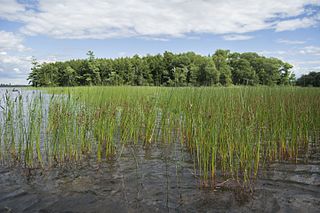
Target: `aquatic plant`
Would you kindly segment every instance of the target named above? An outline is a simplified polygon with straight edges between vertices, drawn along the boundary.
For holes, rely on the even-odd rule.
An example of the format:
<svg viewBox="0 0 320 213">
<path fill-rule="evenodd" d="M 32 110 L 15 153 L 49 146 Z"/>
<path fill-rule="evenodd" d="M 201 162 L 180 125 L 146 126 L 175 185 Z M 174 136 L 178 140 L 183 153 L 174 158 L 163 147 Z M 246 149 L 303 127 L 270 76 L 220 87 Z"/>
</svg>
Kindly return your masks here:
<svg viewBox="0 0 320 213">
<path fill-rule="evenodd" d="M 2 163 L 18 163 L 27 167 L 59 165 L 65 163 L 80 162 L 88 157 L 96 157 L 97 161 L 102 162 L 121 154 L 122 148 L 131 144 L 178 143 L 186 147 L 194 161 L 195 174 L 200 177 L 202 187 L 215 186 L 217 182 L 217 177 L 226 179 L 231 178 L 245 186 L 250 185 L 261 170 L 271 162 L 288 160 L 293 161 L 299 161 L 298 156 L 307 151 L 310 140 L 319 143 L 320 115 L 320 90 L 311 88 L 275 87 L 238 87 L 222 88 L 218 87 L 186 88 L 134 87 L 93 87 L 49 88 L 45 89 L 46 95 L 36 95 L 25 101 L 21 95 L 14 100 L 6 93 L 2 101 L 1 121 L 0 130 L 0 158 Z"/>
</svg>

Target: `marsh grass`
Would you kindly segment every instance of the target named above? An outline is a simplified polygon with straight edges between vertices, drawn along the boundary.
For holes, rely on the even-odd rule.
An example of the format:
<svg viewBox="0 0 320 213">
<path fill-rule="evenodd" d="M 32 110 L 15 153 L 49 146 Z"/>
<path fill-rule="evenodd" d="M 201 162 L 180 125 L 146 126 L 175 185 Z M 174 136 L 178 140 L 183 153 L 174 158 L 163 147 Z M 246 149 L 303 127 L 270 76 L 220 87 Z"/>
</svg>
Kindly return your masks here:
<svg viewBox="0 0 320 213">
<path fill-rule="evenodd" d="M 123 147 L 132 144 L 142 143 L 146 145 L 156 143 L 179 143 L 187 148 L 194 161 L 195 169 L 195 175 L 200 177 L 200 183 L 202 187 L 215 186 L 218 174 L 226 179 L 234 179 L 244 186 L 250 185 L 262 168 L 275 161 L 297 161 L 299 155 L 308 150 L 310 140 L 319 143 L 320 115 L 320 90 L 311 88 L 275 87 L 182 88 L 136 87 L 78 87 L 73 88 L 47 88 L 46 91 L 50 97 L 47 105 L 43 105 L 43 97 L 39 95 L 29 100 L 26 111 L 21 95 L 13 101 L 6 92 L 2 102 L 0 133 L 0 157 L 2 163 L 19 163 L 27 167 L 59 165 L 83 160 L 90 156 L 95 156 L 98 162 L 112 158 L 120 154 Z M 43 113 L 43 108 L 47 108 L 47 113 Z M 46 134 L 41 135 L 42 128 Z"/>
</svg>

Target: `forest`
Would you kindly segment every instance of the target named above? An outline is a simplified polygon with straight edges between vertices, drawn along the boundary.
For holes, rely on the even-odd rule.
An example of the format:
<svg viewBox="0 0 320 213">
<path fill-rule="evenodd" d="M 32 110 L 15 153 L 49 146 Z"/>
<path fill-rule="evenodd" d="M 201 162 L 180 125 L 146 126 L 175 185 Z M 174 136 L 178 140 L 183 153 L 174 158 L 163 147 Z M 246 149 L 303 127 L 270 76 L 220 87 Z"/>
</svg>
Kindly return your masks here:
<svg viewBox="0 0 320 213">
<path fill-rule="evenodd" d="M 291 69 L 292 65 L 279 59 L 261 56 L 253 52 L 239 53 L 219 49 L 212 55 L 204 56 L 191 52 L 176 54 L 167 51 L 162 54 L 141 56 L 137 55 L 112 59 L 96 58 L 92 51 L 88 51 L 86 59 L 78 59 L 61 62 L 45 63 L 40 64 L 34 59 L 32 69 L 28 77 L 29 83 L 33 86 L 37 87 L 42 86 L 73 86 L 96 85 L 123 85 L 146 86 L 175 86 L 179 87 L 186 86 L 237 85 L 292 85 L 295 81 L 295 76 Z"/>
<path fill-rule="evenodd" d="M 296 85 L 300 86 L 304 86 L 305 88 L 305 86 L 320 87 L 320 72 L 310 72 L 309 74 L 303 75 L 298 79 L 297 78 Z"/>
</svg>

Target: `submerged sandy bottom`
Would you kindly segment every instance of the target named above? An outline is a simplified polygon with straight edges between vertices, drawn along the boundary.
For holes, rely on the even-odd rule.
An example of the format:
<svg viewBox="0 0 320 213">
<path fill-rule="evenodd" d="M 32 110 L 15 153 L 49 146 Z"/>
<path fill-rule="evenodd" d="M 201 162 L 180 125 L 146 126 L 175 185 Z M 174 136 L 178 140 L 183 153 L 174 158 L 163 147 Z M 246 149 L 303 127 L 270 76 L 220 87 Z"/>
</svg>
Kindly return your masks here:
<svg viewBox="0 0 320 213">
<path fill-rule="evenodd" d="M 253 193 L 245 192 L 237 187 L 229 187 L 233 184 L 226 183 L 223 187 L 213 189 L 200 189 L 198 179 L 194 172 L 194 165 L 186 151 L 176 144 L 166 145 L 155 144 L 151 147 L 131 146 L 124 148 L 120 158 L 112 161 L 104 162 L 99 165 L 93 160 L 88 160 L 77 165 L 54 168 L 47 170 L 38 169 L 30 170 L 14 167 L 9 167 L 0 166 L 0 212 L 319 212 L 320 206 L 320 158 L 318 152 L 313 153 L 309 162 L 296 164 L 286 163 L 277 163 L 270 165 L 269 169 L 256 181 Z"/>
</svg>

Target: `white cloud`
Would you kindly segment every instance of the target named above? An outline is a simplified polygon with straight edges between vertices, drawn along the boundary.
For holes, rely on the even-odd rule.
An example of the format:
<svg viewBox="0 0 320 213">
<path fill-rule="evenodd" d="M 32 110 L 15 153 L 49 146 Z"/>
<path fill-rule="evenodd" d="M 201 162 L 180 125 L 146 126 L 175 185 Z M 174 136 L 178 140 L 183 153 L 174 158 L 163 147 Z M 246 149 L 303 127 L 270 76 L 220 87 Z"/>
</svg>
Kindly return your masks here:
<svg viewBox="0 0 320 213">
<path fill-rule="evenodd" d="M 233 34 L 231 35 L 227 35 L 223 36 L 224 41 L 225 40 L 232 41 L 247 40 L 254 38 L 251 36 L 245 35 Z"/>
<path fill-rule="evenodd" d="M 7 53 L 3 51 L 11 50 L 18 51 L 22 51 L 29 50 L 23 45 L 23 41 L 22 37 L 18 36 L 11 32 L 1 31 L 0 32 L 0 48 L 1 54 L 5 54 Z"/>
<path fill-rule="evenodd" d="M 4 31 L 0 31 L 0 68 L 2 71 L 0 75 L 1 83 L 15 83 L 22 82 L 22 78 L 27 84 L 26 79 L 31 67 L 31 62 L 30 57 L 24 55 L 31 49 L 24 46 L 23 41 L 23 37 L 15 34 L 11 32 Z M 4 81 L 4 79 L 12 79 L 8 82 Z"/>
<path fill-rule="evenodd" d="M 23 81 L 23 85 L 27 83 L 26 79 L 31 67 L 31 57 L 27 56 L 23 56 L 8 54 L 0 54 L 0 68 L 2 71 L 0 74 L 0 83 L 4 83 L 21 84 Z"/>
<path fill-rule="evenodd" d="M 18 22 L 22 25 L 20 32 L 24 35 L 44 35 L 55 38 L 82 39 L 86 38 L 99 39 L 129 37 L 138 37 L 144 39 L 165 41 L 174 37 L 189 39 L 196 38 L 200 33 L 221 35 L 226 40 L 245 40 L 253 38 L 248 33 L 266 29 L 279 31 L 290 30 L 315 26 L 320 23 L 320 15 L 316 14 L 310 5 L 315 6 L 320 6 L 320 0 L 231 0 L 227 1 L 222 0 L 121 0 L 58 0 L 28 1 L 0 0 L 0 19 Z M 30 57 L 20 55 L 29 49 L 24 46 L 22 36 L 10 32 L 0 31 L 0 70 L 2 70 L 0 77 L 2 79 L 26 75 L 30 68 Z M 312 46 L 290 50 L 264 51 L 265 54 L 280 56 L 297 55 L 304 57 L 319 56 L 319 48 Z M 278 43 L 291 44 L 303 44 L 302 41 L 293 41 L 282 39 Z M 43 56 L 40 61 L 55 61 L 56 58 Z"/>
<path fill-rule="evenodd" d="M 299 61 L 295 62 L 296 64 L 303 65 L 315 65 L 320 66 L 320 60 L 311 60 L 307 61 Z"/>
<path fill-rule="evenodd" d="M 152 37 L 140 37 L 143 39 L 147 40 L 160 41 L 165 41 L 163 42 L 168 41 L 170 40 L 168 38 L 164 38 Z"/>
<path fill-rule="evenodd" d="M 303 48 L 300 51 L 301 54 L 308 55 L 313 55 L 320 56 L 320 47 L 316 46 L 307 46 Z"/>
<path fill-rule="evenodd" d="M 320 47 L 318 46 L 306 46 L 304 47 L 296 48 L 289 50 L 270 50 L 258 51 L 258 55 L 259 54 L 271 56 L 277 56 L 279 57 L 281 55 L 298 57 L 305 56 L 312 58 L 316 56 L 320 56 Z"/>
<path fill-rule="evenodd" d="M 240 34 L 264 29 L 291 30 L 315 24 L 319 20 L 314 18 L 308 18 L 298 19 L 294 17 L 305 14 L 310 14 L 310 10 L 305 5 L 320 5 L 319 0 L 271 0 L 267 1 L 263 0 L 232 0 L 228 1 L 220 0 L 213 1 L 203 0 L 124 0 L 123 1 L 113 0 L 106 1 L 102 0 L 53 0 L 39 1 L 35 9 L 29 9 L 30 5 L 17 4 L 14 0 L 0 0 L 8 5 L 1 9 L 0 17 L 8 19 L 12 19 L 13 16 L 24 24 L 22 32 L 29 35 L 35 35 L 42 34 L 57 38 L 74 38 L 79 39 L 88 38 L 101 39 L 117 37 L 129 37 L 133 36 L 142 37 L 153 37 L 157 38 L 166 37 L 180 37 L 189 34 L 205 33 L 218 34 Z"/>
<path fill-rule="evenodd" d="M 9 76 L 10 77 L 5 77 L 0 75 L 0 84 L 5 84 L 20 85 L 27 85 L 28 83 L 26 79 L 24 78 L 26 77 L 15 77 L 17 76 L 13 77 Z"/>
<path fill-rule="evenodd" d="M 275 55 L 279 57 L 279 55 L 288 55 L 288 52 L 284 50 L 274 50 L 270 51 L 264 50 L 266 51 L 259 51 L 256 53 L 263 55 L 269 56 L 273 56 Z"/>
<path fill-rule="evenodd" d="M 296 75 L 296 77 L 300 77 L 302 75 L 307 74 L 312 71 L 320 72 L 320 61 L 316 62 L 318 61 L 289 61 L 289 63 L 293 65 L 293 71 Z"/>
<path fill-rule="evenodd" d="M 295 76 L 299 77 L 304 74 L 306 74 L 312 71 L 315 71 L 320 72 L 320 62 L 319 58 L 311 55 L 308 55 L 308 57 L 300 57 L 302 56 L 301 53 L 297 52 L 296 51 L 296 56 L 291 59 L 287 59 L 286 61 L 294 66 L 293 67 L 292 71 L 297 75 Z"/>
<path fill-rule="evenodd" d="M 19 74 L 21 73 L 20 69 L 16 67 L 17 68 L 13 68 L 14 71 Z"/>
<path fill-rule="evenodd" d="M 305 44 L 306 42 L 307 41 L 295 40 L 291 40 L 283 39 L 279 39 L 278 38 L 277 43 L 281 43 L 290 45 L 301 44 Z"/>
<path fill-rule="evenodd" d="M 0 0 L 0 6 L 1 4 L 0 11 L 0 17 L 4 17 L 9 20 L 16 20 L 20 18 L 16 16 L 19 15 L 22 13 L 26 12 L 25 7 L 24 5 L 20 4 L 13 0 Z"/>
<path fill-rule="evenodd" d="M 8 70 L 9 71 L 14 69 L 12 68 L 19 68 L 19 70 L 24 70 L 24 72 L 29 72 L 31 65 L 31 57 L 26 56 L 8 55 L 0 55 L 0 65 L 4 70 Z M 5 68 L 9 68 L 10 69 L 5 69 Z"/>
<path fill-rule="evenodd" d="M 294 30 L 302 28 L 308 28 L 312 26 L 314 26 L 319 23 L 319 15 L 315 15 L 315 16 L 300 18 L 291 19 L 279 22 L 276 26 L 276 30 L 277 32 L 290 30 Z"/>
<path fill-rule="evenodd" d="M 4 56 L 0 56 L 0 63 L 1 65 L 6 64 L 19 64 L 21 61 L 19 57 L 14 56 L 2 55 Z"/>
</svg>

